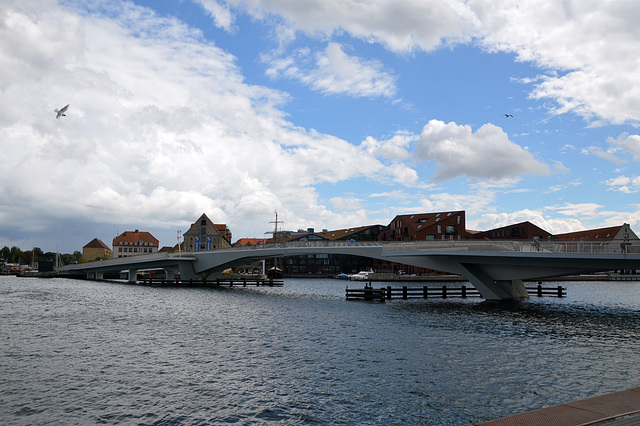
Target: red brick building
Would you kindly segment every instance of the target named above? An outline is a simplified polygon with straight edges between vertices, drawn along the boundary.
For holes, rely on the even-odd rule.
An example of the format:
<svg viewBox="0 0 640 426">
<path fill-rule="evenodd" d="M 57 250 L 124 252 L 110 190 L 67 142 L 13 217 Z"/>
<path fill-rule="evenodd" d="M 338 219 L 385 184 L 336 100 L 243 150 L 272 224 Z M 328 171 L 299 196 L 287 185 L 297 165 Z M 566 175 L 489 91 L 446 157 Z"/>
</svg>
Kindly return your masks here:
<svg viewBox="0 0 640 426">
<path fill-rule="evenodd" d="M 465 211 L 452 211 L 450 212 L 440 212 L 399 215 L 395 217 L 380 235 L 379 240 L 384 241 L 412 241 L 445 240 L 462 240 L 466 234 L 465 227 Z"/>
</svg>

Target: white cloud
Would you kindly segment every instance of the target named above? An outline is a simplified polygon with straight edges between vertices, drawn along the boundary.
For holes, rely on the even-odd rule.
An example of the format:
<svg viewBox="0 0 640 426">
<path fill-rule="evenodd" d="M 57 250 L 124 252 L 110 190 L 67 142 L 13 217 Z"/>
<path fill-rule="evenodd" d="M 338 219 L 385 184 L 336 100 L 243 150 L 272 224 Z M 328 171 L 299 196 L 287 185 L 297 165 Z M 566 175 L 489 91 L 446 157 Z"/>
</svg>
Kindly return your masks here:
<svg viewBox="0 0 640 426">
<path fill-rule="evenodd" d="M 431 120 L 424 128 L 415 149 L 417 158 L 423 161 L 431 161 L 437 163 L 437 169 L 436 180 L 442 180 L 451 179 L 458 176 L 466 176 L 471 179 L 482 179 L 497 180 L 516 177 L 525 174 L 549 174 L 549 166 L 539 162 L 527 151 L 510 141 L 505 132 L 497 126 L 490 124 L 485 124 L 473 133 L 471 127 L 466 125 L 458 125 L 453 122 L 447 123 L 437 120 Z"/>
<path fill-rule="evenodd" d="M 578 204 L 572 203 L 567 203 L 561 206 L 549 206 L 545 207 L 546 210 L 553 211 L 565 216 L 588 218 L 590 219 L 597 215 L 598 211 L 604 207 L 600 204 L 594 203 L 582 203 Z"/>
<path fill-rule="evenodd" d="M 235 19 L 228 6 L 219 2 L 215 0 L 194 0 L 195 2 L 200 3 L 203 8 L 207 11 L 214 21 L 214 25 L 227 31 L 230 32 L 233 30 L 233 26 Z"/>
<path fill-rule="evenodd" d="M 409 150 L 411 144 L 418 139 L 418 137 L 405 132 L 401 132 L 386 140 L 377 140 L 369 135 L 361 144 L 361 148 L 366 152 L 374 156 L 395 160 L 403 160 L 411 157 Z"/>
<path fill-rule="evenodd" d="M 471 21 L 475 18 L 463 1 L 427 0 L 381 0 L 373 2 L 331 0 L 315 0 L 303 2 L 295 0 L 227 0 L 227 3 L 246 10 L 257 19 L 267 19 L 267 14 L 280 17 L 279 25 L 293 27 L 310 35 L 318 35 L 325 36 L 344 31 L 362 40 L 380 42 L 394 52 L 406 52 L 414 50 L 431 50 L 441 45 L 443 39 L 471 39 L 469 34 L 473 29 Z"/>
<path fill-rule="evenodd" d="M 617 165 L 624 164 L 626 161 L 618 156 L 616 152 L 620 151 L 616 148 L 612 148 L 604 150 L 599 147 L 595 146 L 589 146 L 581 150 L 581 154 L 586 155 L 594 155 L 600 158 L 611 162 Z"/>
<path fill-rule="evenodd" d="M 605 182 L 610 188 L 612 190 L 618 191 L 624 193 L 635 193 L 640 191 L 640 176 L 629 177 L 622 175 L 610 179 Z"/>
<path fill-rule="evenodd" d="M 628 152 L 632 155 L 633 160 L 640 161 L 640 135 L 630 135 L 626 133 L 622 133 L 618 138 L 608 138 L 607 142 L 615 146 L 621 150 Z"/>
<path fill-rule="evenodd" d="M 508 213 L 494 213 L 484 214 L 472 222 L 477 227 L 471 229 L 484 230 L 489 230 L 528 221 L 545 230 L 553 234 L 557 234 L 582 230 L 586 229 L 578 219 L 574 218 L 550 218 L 549 213 L 542 210 L 536 210 L 525 209 Z"/>
<path fill-rule="evenodd" d="M 630 1 L 604 2 L 597 0 L 574 2 L 550 2 L 546 0 L 535 0 L 524 3 L 493 0 L 449 1 L 441 0 L 381 0 L 373 2 L 334 0 L 315 0 L 303 2 L 295 0 L 228 0 L 227 3 L 247 11 L 258 20 L 274 15 L 278 26 L 288 28 L 279 32 L 290 36 L 295 29 L 312 36 L 328 37 L 344 32 L 363 40 L 380 43 L 395 52 L 430 51 L 439 47 L 476 40 L 491 52 L 512 52 L 522 61 L 531 62 L 550 72 L 527 81 L 534 84 L 531 96 L 538 99 L 553 99 L 556 103 L 553 113 L 573 112 L 590 120 L 640 124 L 640 88 L 636 83 L 640 68 L 640 32 L 637 26 L 640 4 Z"/>
<path fill-rule="evenodd" d="M 389 72 L 385 71 L 381 62 L 374 60 L 369 60 L 347 55 L 338 43 L 329 43 L 324 51 L 312 55 L 308 48 L 298 49 L 293 56 L 270 58 L 266 55 L 264 59 L 270 66 L 265 73 L 272 78 L 284 77 L 295 79 L 317 91 L 327 94 L 345 94 L 356 97 L 391 97 L 396 93 L 395 78 Z"/>
<path fill-rule="evenodd" d="M 0 106 L 0 216 L 5 226 L 0 226 L 0 232 L 6 240 L 16 240 L 10 233 L 34 229 L 32 225 L 61 221 L 102 223 L 175 229 L 206 211 L 215 222 L 226 222 L 234 231 L 234 237 L 262 235 L 276 207 L 294 224 L 341 222 L 340 218 L 319 203 L 314 184 L 365 176 L 371 179 L 411 180 L 409 171 L 385 164 L 345 140 L 294 126 L 279 108 L 287 99 L 286 94 L 262 87 L 245 84 L 232 56 L 204 40 L 200 33 L 173 19 L 160 17 L 145 9 L 129 3 L 95 2 L 96 13 L 77 12 L 48 2 L 31 6 L 17 0 L 0 5 L 0 64 L 0 90 L 4 102 Z M 56 120 L 53 110 L 69 103 L 67 117 Z"/>
</svg>

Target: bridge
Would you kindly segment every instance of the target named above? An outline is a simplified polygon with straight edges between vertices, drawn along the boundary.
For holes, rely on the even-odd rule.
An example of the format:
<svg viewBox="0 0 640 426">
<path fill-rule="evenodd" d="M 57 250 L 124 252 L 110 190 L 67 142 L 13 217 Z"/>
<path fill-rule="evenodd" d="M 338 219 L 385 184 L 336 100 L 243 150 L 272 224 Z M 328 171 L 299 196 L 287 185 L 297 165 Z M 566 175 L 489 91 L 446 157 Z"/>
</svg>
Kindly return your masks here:
<svg viewBox="0 0 640 426">
<path fill-rule="evenodd" d="M 488 300 L 517 300 L 529 298 L 522 280 L 528 280 L 618 270 L 640 270 L 640 254 L 624 243 L 569 241 L 530 242 L 514 241 L 488 241 L 460 240 L 454 241 L 388 242 L 295 242 L 185 253 L 160 253 L 128 257 L 64 266 L 57 271 L 62 275 L 85 274 L 87 278 L 102 279 L 105 273 L 127 271 L 129 280 L 134 282 L 138 271 L 153 270 L 165 270 L 167 280 L 173 280 L 178 272 L 182 280 L 212 278 L 220 275 L 224 269 L 270 258 L 314 254 L 342 254 L 359 256 L 463 275 Z"/>
</svg>

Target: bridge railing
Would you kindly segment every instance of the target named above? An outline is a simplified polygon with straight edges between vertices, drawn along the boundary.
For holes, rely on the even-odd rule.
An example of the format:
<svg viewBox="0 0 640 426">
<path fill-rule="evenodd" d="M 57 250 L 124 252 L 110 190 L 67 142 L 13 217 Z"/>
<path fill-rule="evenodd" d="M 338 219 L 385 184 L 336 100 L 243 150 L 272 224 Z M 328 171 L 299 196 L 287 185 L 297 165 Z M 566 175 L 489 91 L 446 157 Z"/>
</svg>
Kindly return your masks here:
<svg viewBox="0 0 640 426">
<path fill-rule="evenodd" d="M 391 241 L 301 241 L 274 243 L 250 246 L 235 247 L 231 250 L 255 250 L 265 248 L 321 247 L 363 247 L 382 246 L 384 252 L 404 252 L 409 248 L 413 250 L 450 251 L 503 252 L 535 252 L 558 253 L 622 253 L 628 250 L 629 243 L 621 240 L 535 240 L 436 240 L 403 242 Z"/>
</svg>

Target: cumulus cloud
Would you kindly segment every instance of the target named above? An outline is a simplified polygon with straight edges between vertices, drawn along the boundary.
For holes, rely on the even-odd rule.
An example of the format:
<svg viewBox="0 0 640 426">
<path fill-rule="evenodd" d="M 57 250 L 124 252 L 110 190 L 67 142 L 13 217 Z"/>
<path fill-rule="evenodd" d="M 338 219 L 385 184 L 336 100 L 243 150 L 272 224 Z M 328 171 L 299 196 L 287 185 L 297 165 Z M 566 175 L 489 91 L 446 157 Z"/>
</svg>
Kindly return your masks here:
<svg viewBox="0 0 640 426">
<path fill-rule="evenodd" d="M 312 55 L 308 48 L 298 49 L 293 56 L 268 58 L 268 56 L 263 57 L 269 64 L 266 74 L 272 78 L 285 77 L 295 79 L 317 91 L 327 94 L 345 94 L 356 97 L 391 97 L 396 93 L 395 79 L 383 66 L 379 61 L 365 59 L 347 55 L 338 43 L 329 43 L 324 51 Z"/>
<path fill-rule="evenodd" d="M 624 133 L 617 138 L 613 138 L 611 137 L 607 139 L 607 142 L 621 150 L 631 154 L 634 161 L 640 161 L 640 135 L 629 135 L 628 133 Z"/>
<path fill-rule="evenodd" d="M 608 180 L 605 182 L 610 188 L 612 190 L 618 191 L 624 193 L 635 193 L 640 191 L 640 176 L 629 176 L 622 175 Z"/>
<path fill-rule="evenodd" d="M 423 129 L 415 148 L 416 157 L 423 161 L 431 161 L 437 164 L 435 180 L 442 180 L 452 179 L 458 176 L 466 176 L 471 179 L 486 179 L 497 180 L 516 177 L 525 174 L 549 174 L 549 167 L 535 159 L 532 154 L 510 141 L 506 133 L 500 128 L 491 124 L 485 124 L 474 133 L 469 125 L 459 125 L 453 122 L 447 123 L 437 120 L 431 120 Z"/>
<path fill-rule="evenodd" d="M 430 50 L 442 45 L 443 40 L 468 40 L 474 29 L 472 22 L 475 18 L 463 1 L 429 0 L 381 0 L 373 2 L 331 0 L 315 0 L 303 2 L 295 0 L 227 0 L 227 4 L 245 10 L 256 19 L 265 19 L 269 16 L 279 16 L 278 25 L 292 27 L 311 35 L 328 35 L 344 31 L 357 38 L 381 43 L 394 52 L 406 52 L 414 50 Z"/>
<path fill-rule="evenodd" d="M 120 227 L 156 226 L 174 230 L 206 211 L 214 221 L 230 224 L 236 236 L 262 235 L 274 208 L 282 207 L 293 224 L 339 220 L 319 202 L 314 184 L 358 177 L 407 180 L 407 172 L 384 164 L 372 155 L 339 138 L 298 127 L 287 121 L 281 108 L 288 95 L 267 88 L 245 84 L 233 56 L 204 40 L 201 33 L 174 19 L 158 16 L 149 10 L 129 3 L 95 2 L 91 13 L 47 2 L 43 4 L 14 1 L 0 5 L 0 64 L 0 92 L 4 101 L 0 106 L 0 189 L 1 234 L 9 240 L 17 240 L 14 233 L 34 229 L 32 225 L 64 221 L 107 223 Z M 71 104 L 66 117 L 56 120 L 53 110 Z"/>
<path fill-rule="evenodd" d="M 553 234 L 557 234 L 578 231 L 586 229 L 579 219 L 575 218 L 549 218 L 549 212 L 542 210 L 538 210 L 524 209 L 520 211 L 496 213 L 490 213 L 482 215 L 473 221 L 474 229 L 485 230 L 493 229 L 528 221 L 545 230 Z"/>
<path fill-rule="evenodd" d="M 377 140 L 369 135 L 361 144 L 361 148 L 366 152 L 374 156 L 395 160 L 402 160 L 410 158 L 411 154 L 409 150 L 412 143 L 419 138 L 406 132 L 401 132 L 386 140 Z"/>
<path fill-rule="evenodd" d="M 531 62 L 549 72 L 530 81 L 533 85 L 531 96 L 538 99 L 553 99 L 556 103 L 554 114 L 573 112 L 591 120 L 602 120 L 616 124 L 640 122 L 640 87 L 635 83 L 640 70 L 640 38 L 636 25 L 640 7 L 635 1 L 603 2 L 595 0 L 576 2 L 551 2 L 544 0 L 521 2 L 505 2 L 497 0 L 448 1 L 442 0 L 383 0 L 372 2 L 333 0 L 315 0 L 304 2 L 288 0 L 227 0 L 226 4 L 248 12 L 256 19 L 276 18 L 276 25 L 288 28 L 278 32 L 289 35 L 300 30 L 308 35 L 325 37 L 344 32 L 363 40 L 380 43 L 393 52 L 429 51 L 447 45 L 477 41 L 489 51 L 514 53 L 522 61 Z"/>
</svg>

